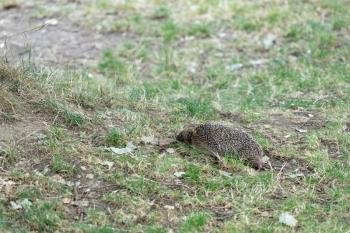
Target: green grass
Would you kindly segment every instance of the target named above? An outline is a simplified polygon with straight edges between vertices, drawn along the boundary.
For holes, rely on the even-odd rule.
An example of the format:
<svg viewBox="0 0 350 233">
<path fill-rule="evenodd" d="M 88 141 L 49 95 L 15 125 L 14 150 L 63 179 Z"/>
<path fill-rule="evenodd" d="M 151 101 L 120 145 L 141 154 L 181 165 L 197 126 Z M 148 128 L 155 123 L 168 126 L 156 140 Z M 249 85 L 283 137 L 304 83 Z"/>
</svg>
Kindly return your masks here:
<svg viewBox="0 0 350 233">
<path fill-rule="evenodd" d="M 32 2 L 31 15 L 35 17 L 48 16 L 66 17 L 93 32 L 113 33 L 121 39 L 100 54 L 98 65 L 82 71 L 62 70 L 52 67 L 43 68 L 23 67 L 11 69 L 4 63 L 0 67 L 0 127 L 12 127 L 13 139 L 5 142 L 10 148 L 0 154 L 4 184 L 0 200 L 0 231 L 10 232 L 149 232 L 346 232 L 349 228 L 350 182 L 350 137 L 348 132 L 350 99 L 350 45 L 347 37 L 350 23 L 348 1 L 331 1 L 327 0 L 286 2 L 261 2 L 208 0 L 198 1 L 136 1 L 88 0 L 81 3 L 58 3 L 55 9 L 44 3 Z M 168 145 L 176 151 L 170 153 L 157 146 L 140 142 L 144 136 L 160 139 L 171 137 L 188 125 L 208 121 L 219 122 L 245 128 L 270 155 L 276 154 L 284 158 L 286 170 L 254 171 L 233 156 L 225 156 L 221 166 L 205 153 L 179 143 Z M 18 123 L 40 121 L 42 137 L 22 135 Z M 133 153 L 120 155 L 105 151 L 106 147 L 125 147 L 129 141 L 138 147 Z M 279 223 L 278 217 L 282 212 L 289 212 L 299 221 L 295 229 Z M 19 210 L 10 209 L 11 200 L 18 203 L 27 198 L 33 205 Z M 263 44 L 270 33 L 277 39 L 270 47 Z M 251 63 L 266 58 L 266 63 L 255 65 Z M 294 160 L 301 163 L 295 167 L 288 167 Z M 186 174 L 180 178 L 174 176 L 178 171 Z"/>
</svg>

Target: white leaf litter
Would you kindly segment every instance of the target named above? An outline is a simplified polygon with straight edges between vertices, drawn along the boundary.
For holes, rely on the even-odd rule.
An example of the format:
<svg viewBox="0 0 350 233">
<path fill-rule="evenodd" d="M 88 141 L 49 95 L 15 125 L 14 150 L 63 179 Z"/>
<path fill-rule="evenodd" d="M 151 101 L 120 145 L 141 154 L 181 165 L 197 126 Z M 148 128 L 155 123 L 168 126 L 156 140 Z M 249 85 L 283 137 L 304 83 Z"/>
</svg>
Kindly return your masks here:
<svg viewBox="0 0 350 233">
<path fill-rule="evenodd" d="M 295 227 L 297 225 L 297 221 L 294 216 L 293 216 L 287 212 L 282 213 L 279 217 L 279 222 L 286 225 L 291 227 Z"/>
<path fill-rule="evenodd" d="M 176 208 L 174 206 L 166 205 L 165 204 L 164 208 L 169 210 L 173 210 Z"/>
<path fill-rule="evenodd" d="M 24 199 L 20 202 L 20 205 L 25 209 L 30 208 L 28 207 L 32 206 L 32 202 L 30 201 L 26 198 Z"/>
<path fill-rule="evenodd" d="M 296 178 L 306 176 L 302 173 L 294 173 L 287 175 L 291 178 Z"/>
<path fill-rule="evenodd" d="M 141 137 L 142 142 L 146 144 L 157 145 L 158 143 L 158 139 L 155 138 L 151 136 L 143 136 L 145 137 Z"/>
<path fill-rule="evenodd" d="M 176 172 L 175 171 L 174 176 L 178 178 L 181 178 L 187 173 L 183 172 Z"/>
<path fill-rule="evenodd" d="M 268 34 L 262 41 L 263 45 L 264 45 L 265 49 L 270 49 L 275 43 L 277 38 L 276 36 L 272 34 Z"/>
<path fill-rule="evenodd" d="M 30 201 L 26 198 L 24 199 L 18 203 L 18 202 L 11 201 L 10 204 L 10 208 L 14 210 L 22 209 L 22 208 L 26 209 L 30 207 L 31 205 L 32 207 L 32 202 Z"/>
<path fill-rule="evenodd" d="M 295 130 L 298 132 L 302 133 L 306 133 L 308 131 L 305 129 L 300 129 L 296 128 Z"/>
<path fill-rule="evenodd" d="M 232 71 L 240 69 L 244 67 L 245 66 L 241 63 L 236 63 L 238 64 L 233 64 L 228 67 L 229 70 Z"/>
<path fill-rule="evenodd" d="M 175 149 L 171 148 L 166 149 L 166 152 L 170 154 L 171 154 L 175 153 Z"/>
<path fill-rule="evenodd" d="M 243 64 L 241 63 L 232 64 L 226 67 L 230 71 L 234 71 L 239 70 L 246 67 L 257 67 L 265 64 L 269 62 L 269 60 L 267 59 L 259 59 L 255 60 L 252 60 L 247 63 Z"/>
<path fill-rule="evenodd" d="M 17 202 L 11 201 L 10 204 L 10 208 L 14 210 L 22 209 L 22 206 L 21 205 L 16 203 Z"/>
<path fill-rule="evenodd" d="M 53 176 L 52 175 L 51 179 L 56 182 L 64 185 L 67 184 L 65 180 L 59 175 L 57 174 Z"/>
<path fill-rule="evenodd" d="M 269 60 L 267 59 L 260 59 L 256 60 L 253 60 L 249 62 L 249 65 L 254 66 L 254 67 L 262 65 L 269 62 Z"/>
<path fill-rule="evenodd" d="M 125 154 L 133 152 L 137 147 L 131 142 L 127 143 L 127 144 L 125 148 L 108 147 L 107 150 L 107 151 L 111 151 L 112 153 L 119 154 Z"/>
<path fill-rule="evenodd" d="M 54 26 L 58 25 L 58 20 L 56 19 L 48 19 L 50 20 L 46 20 L 44 24 L 52 26 Z"/>
<path fill-rule="evenodd" d="M 232 173 L 227 172 L 222 170 L 217 171 L 220 172 L 218 173 L 226 177 L 231 177 Z"/>
</svg>

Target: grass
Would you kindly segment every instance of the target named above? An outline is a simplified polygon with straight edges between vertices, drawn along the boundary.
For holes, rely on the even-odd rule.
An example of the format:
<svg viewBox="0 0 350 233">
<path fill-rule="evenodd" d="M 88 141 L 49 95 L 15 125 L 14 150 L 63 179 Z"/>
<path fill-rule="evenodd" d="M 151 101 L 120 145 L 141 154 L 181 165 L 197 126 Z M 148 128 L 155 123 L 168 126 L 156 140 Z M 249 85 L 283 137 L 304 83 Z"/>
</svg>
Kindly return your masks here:
<svg viewBox="0 0 350 233">
<path fill-rule="evenodd" d="M 0 64 L 0 131 L 0 142 L 11 146 L 0 154 L 2 167 L 0 210 L 0 231 L 7 232 L 200 232 L 342 232 L 349 230 L 350 168 L 349 104 L 350 100 L 350 59 L 348 2 L 323 0 L 290 2 L 286 1 L 257 2 L 208 0 L 198 1 L 100 1 L 88 0 L 81 3 L 58 3 L 56 8 L 35 1 L 29 10 L 32 17 L 53 16 L 65 17 L 92 31 L 122 35 L 120 43 L 102 52 L 97 66 L 80 71 L 63 70 L 53 67 L 10 67 L 6 64 Z M 168 145 L 176 151 L 172 154 L 157 146 L 140 142 L 144 136 L 160 139 L 171 137 L 187 125 L 209 121 L 240 126 L 252 134 L 270 157 L 277 155 L 282 158 L 280 166 L 275 165 L 272 170 L 254 171 L 232 156 L 225 157 L 222 165 L 215 164 L 213 159 L 200 151 L 179 143 Z M 118 155 L 105 150 L 106 147 L 125 147 L 129 141 L 138 147 L 133 153 Z M 278 218 L 282 212 L 289 212 L 297 219 L 298 225 L 294 228 L 279 223 Z M 11 202 L 21 203 L 25 200 L 31 202 L 20 209 L 11 208 Z M 269 46 L 265 46 L 267 35 L 272 34 L 277 39 Z M 259 65 L 251 64 L 262 59 L 268 61 Z M 181 178 L 174 176 L 178 172 L 185 172 Z"/>
</svg>

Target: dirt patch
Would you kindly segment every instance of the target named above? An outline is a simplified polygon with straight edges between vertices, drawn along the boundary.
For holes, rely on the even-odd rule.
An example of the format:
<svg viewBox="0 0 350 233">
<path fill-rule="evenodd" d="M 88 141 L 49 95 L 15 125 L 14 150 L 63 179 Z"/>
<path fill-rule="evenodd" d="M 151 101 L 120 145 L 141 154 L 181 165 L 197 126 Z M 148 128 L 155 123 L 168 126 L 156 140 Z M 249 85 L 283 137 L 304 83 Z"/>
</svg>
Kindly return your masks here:
<svg viewBox="0 0 350 233">
<path fill-rule="evenodd" d="M 268 163 L 264 165 L 264 170 L 268 170 L 272 169 L 272 170 L 284 173 L 289 173 L 293 175 L 293 174 L 297 176 L 307 176 L 313 173 L 314 171 L 310 164 L 308 162 L 301 158 L 294 158 L 284 157 L 275 153 L 274 151 L 265 151 L 265 153 L 269 158 L 269 159 Z"/>
<path fill-rule="evenodd" d="M 9 124 L 5 123 L 0 123 L 0 142 L 6 143 L 7 142 L 14 142 L 18 143 L 22 142 L 27 141 L 34 138 L 39 134 L 46 129 L 46 125 L 45 122 L 43 122 L 33 117 L 29 117 L 25 119 L 20 121 L 13 122 Z"/>
<path fill-rule="evenodd" d="M 4 11 L 0 11 L 0 57 L 6 57 L 8 61 L 12 63 L 31 60 L 36 64 L 46 64 L 72 68 L 95 67 L 100 58 L 100 54 L 102 50 L 115 47 L 122 41 L 127 41 L 131 39 L 124 34 L 101 34 L 89 29 L 80 27 L 74 24 L 68 20 L 62 17 L 47 19 L 49 18 L 38 19 L 30 17 L 29 9 L 20 7 Z"/>
<path fill-rule="evenodd" d="M 324 127 L 327 123 L 327 121 L 322 118 L 314 113 L 306 112 L 293 112 L 293 114 L 291 115 L 286 115 L 281 113 L 273 114 L 269 115 L 266 120 L 260 121 L 259 124 L 266 124 L 284 131 L 295 132 L 299 132 L 301 133 L 309 131 L 307 130 L 311 130 L 318 129 Z"/>
<path fill-rule="evenodd" d="M 312 130 L 321 128 L 325 126 L 328 121 L 324 119 L 318 114 L 313 112 L 303 111 L 296 111 L 291 114 L 279 113 L 274 113 L 267 115 L 265 119 L 252 122 L 251 123 L 246 120 L 244 120 L 244 116 L 240 113 L 223 112 L 219 114 L 224 118 L 228 120 L 233 123 L 240 123 L 245 127 L 249 122 L 249 128 L 257 126 L 269 126 L 273 128 L 281 130 L 284 132 L 305 132 L 308 130 Z"/>
</svg>

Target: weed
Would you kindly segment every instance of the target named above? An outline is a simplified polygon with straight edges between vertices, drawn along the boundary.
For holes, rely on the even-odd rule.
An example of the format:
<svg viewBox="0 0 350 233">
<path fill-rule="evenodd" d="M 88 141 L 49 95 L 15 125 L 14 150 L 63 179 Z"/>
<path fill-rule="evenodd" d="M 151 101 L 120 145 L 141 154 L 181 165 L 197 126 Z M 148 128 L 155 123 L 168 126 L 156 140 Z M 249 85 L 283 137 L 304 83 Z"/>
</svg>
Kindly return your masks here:
<svg viewBox="0 0 350 233">
<path fill-rule="evenodd" d="M 184 232 L 182 233 L 189 232 L 201 232 L 201 229 L 202 231 L 204 225 L 207 223 L 208 219 L 208 214 L 199 212 L 200 213 L 192 213 L 181 227 L 180 232 Z"/>
<path fill-rule="evenodd" d="M 61 155 L 54 155 L 51 162 L 51 170 L 57 173 L 67 174 L 71 175 L 76 173 L 77 171 L 77 166 L 65 160 L 63 156 Z"/>
<path fill-rule="evenodd" d="M 65 108 L 55 101 L 49 100 L 47 100 L 43 102 L 43 105 L 52 111 L 59 117 L 61 118 L 63 122 L 69 126 L 75 126 L 79 127 L 83 125 L 86 121 L 86 118 L 80 114 Z"/>
<path fill-rule="evenodd" d="M 114 128 L 113 128 L 109 130 L 106 136 L 106 145 L 109 146 L 124 146 L 124 139 L 123 135 L 118 129 Z"/>
<path fill-rule="evenodd" d="M 40 232 L 49 231 L 53 231 L 58 229 L 60 218 L 59 214 L 57 213 L 55 209 L 57 208 L 57 203 L 53 202 L 41 202 L 41 201 L 31 206 L 22 214 L 27 223 L 29 224 L 32 230 L 35 230 Z"/>
<path fill-rule="evenodd" d="M 193 98 L 185 98 L 177 101 L 177 102 L 181 104 L 180 111 L 180 112 L 185 114 L 191 117 L 194 117 L 202 119 L 207 119 L 212 117 L 215 115 L 215 111 L 209 99 L 203 100 L 197 100 Z"/>
<path fill-rule="evenodd" d="M 192 36 L 201 37 L 209 37 L 211 33 L 211 29 L 209 23 L 199 22 L 197 23 L 192 24 L 188 30 L 188 34 Z"/>
</svg>

